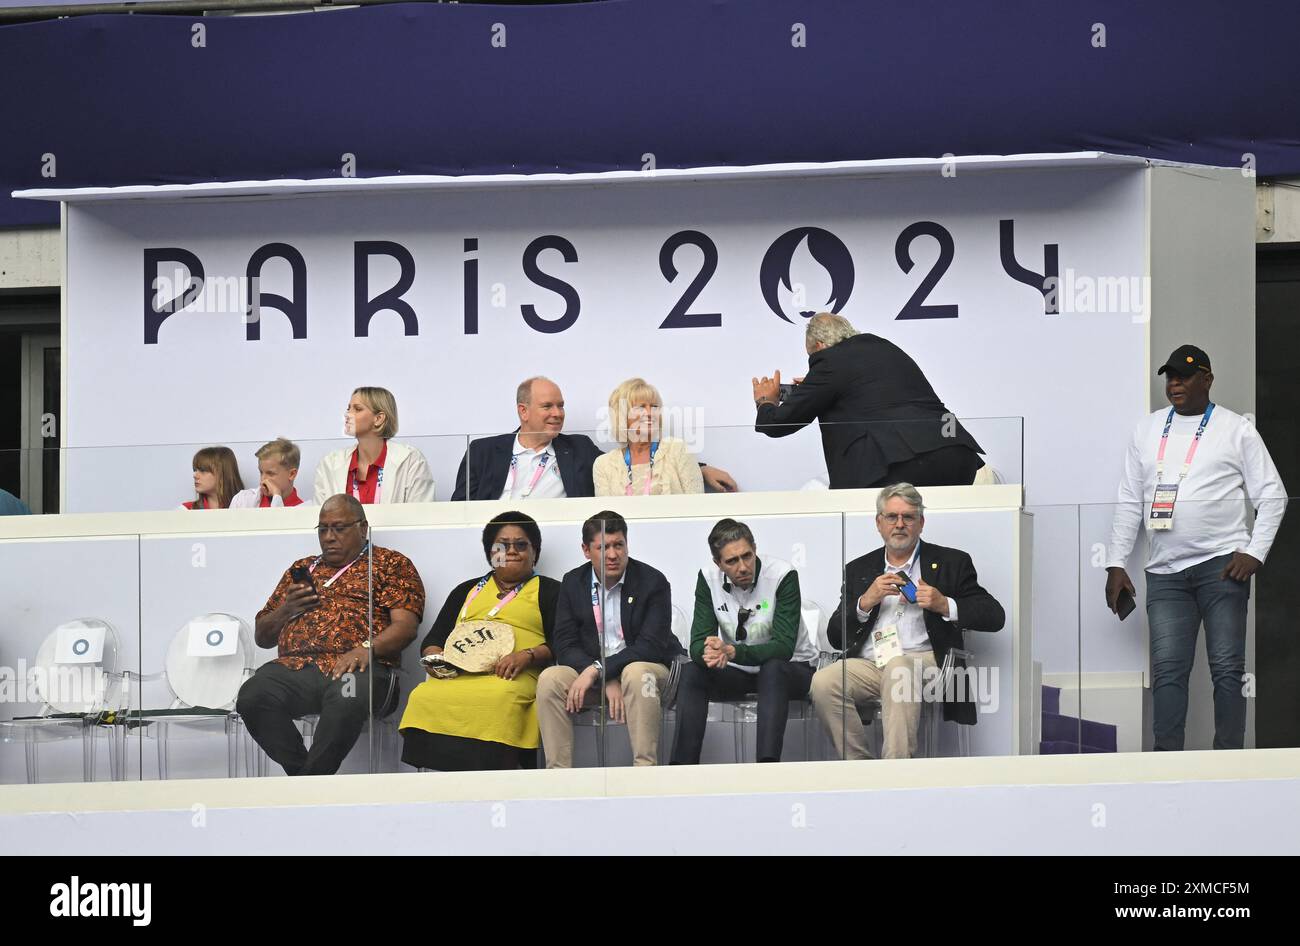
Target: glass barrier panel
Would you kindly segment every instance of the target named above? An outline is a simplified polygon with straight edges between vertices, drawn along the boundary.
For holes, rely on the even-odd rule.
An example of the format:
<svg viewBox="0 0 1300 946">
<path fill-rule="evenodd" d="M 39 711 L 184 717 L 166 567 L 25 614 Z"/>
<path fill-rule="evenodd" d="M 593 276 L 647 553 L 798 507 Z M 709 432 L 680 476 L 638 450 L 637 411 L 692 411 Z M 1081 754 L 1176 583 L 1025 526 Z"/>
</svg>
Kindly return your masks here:
<svg viewBox="0 0 1300 946">
<path fill-rule="evenodd" d="M 140 538 L 134 534 L 42 539 L 0 538 L 0 568 L 5 576 L 5 593 L 0 600 L 0 783 L 35 783 L 123 780 L 141 778 L 139 737 L 125 722 L 123 712 L 142 676 L 142 655 L 138 626 L 140 610 Z"/>
</svg>

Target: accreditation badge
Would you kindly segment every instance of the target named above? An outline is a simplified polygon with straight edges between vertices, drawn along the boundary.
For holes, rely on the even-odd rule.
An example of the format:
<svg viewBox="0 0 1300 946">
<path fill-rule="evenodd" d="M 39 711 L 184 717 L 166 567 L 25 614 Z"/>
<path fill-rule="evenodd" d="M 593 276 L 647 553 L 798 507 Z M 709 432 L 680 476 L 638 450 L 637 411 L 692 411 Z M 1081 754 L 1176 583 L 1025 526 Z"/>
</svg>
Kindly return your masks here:
<svg viewBox="0 0 1300 946">
<path fill-rule="evenodd" d="M 1174 510 L 1179 484 L 1157 484 L 1148 520 L 1148 528 L 1156 531 L 1170 530 L 1173 524 Z"/>
<path fill-rule="evenodd" d="M 902 656 L 904 652 L 902 647 L 897 625 L 893 624 L 872 631 L 871 638 L 874 661 L 878 668 L 884 669 L 891 659 Z"/>
</svg>

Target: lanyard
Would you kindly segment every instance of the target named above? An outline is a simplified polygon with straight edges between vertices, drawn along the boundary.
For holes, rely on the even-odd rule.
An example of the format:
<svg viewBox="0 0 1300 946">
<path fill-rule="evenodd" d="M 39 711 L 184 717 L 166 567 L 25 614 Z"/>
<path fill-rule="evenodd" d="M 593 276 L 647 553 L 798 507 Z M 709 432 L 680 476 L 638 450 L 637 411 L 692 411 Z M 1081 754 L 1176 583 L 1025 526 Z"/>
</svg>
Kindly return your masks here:
<svg viewBox="0 0 1300 946">
<path fill-rule="evenodd" d="M 356 471 L 350 468 L 348 476 L 348 493 L 360 501 L 360 489 L 356 482 Z M 377 469 L 376 483 L 373 501 L 374 504 L 379 504 L 381 495 L 384 472 L 384 467 L 380 465 Z"/>
<path fill-rule="evenodd" d="M 490 620 L 495 618 L 497 614 L 515 598 L 524 585 L 531 581 L 531 575 L 514 588 L 487 613 L 485 619 Z M 469 607 L 491 578 L 491 573 L 480 579 L 468 595 L 458 618 L 458 623 L 464 621 Z"/>
<path fill-rule="evenodd" d="M 368 541 L 354 559 L 323 583 L 323 588 L 329 588 L 349 569 L 365 554 L 368 546 Z M 320 556 L 309 566 L 309 572 L 314 572 L 324 556 Z"/>
<path fill-rule="evenodd" d="M 907 605 L 911 603 L 900 590 L 897 596 L 899 600 L 889 623 L 897 626 L 904 614 Z M 910 559 L 895 574 L 900 574 L 912 582 L 909 571 L 918 560 L 919 552 L 919 542 Z M 887 568 L 890 563 L 886 560 Z"/>
<path fill-rule="evenodd" d="M 656 441 L 651 443 L 650 450 L 649 471 L 646 477 L 642 495 L 649 495 L 651 490 L 653 475 L 653 467 L 655 455 L 660 442 Z M 625 490 L 625 495 L 629 496 L 633 495 L 633 478 L 630 445 L 624 449 L 624 459 L 627 466 L 627 482 Z"/>
<path fill-rule="evenodd" d="M 599 636 L 603 638 L 604 634 L 603 609 L 599 603 L 598 584 L 596 577 L 593 574 L 592 595 L 592 599 L 593 613 L 597 630 Z M 625 640 L 621 624 L 618 630 L 619 640 Z"/>
<path fill-rule="evenodd" d="M 550 452 L 544 452 L 539 455 L 537 468 L 521 494 L 519 498 L 528 498 L 544 473 L 551 456 Z M 513 492 L 518 468 L 518 458 L 515 454 L 511 457 L 510 472 L 506 487 L 506 492 L 509 496 Z"/>
<path fill-rule="evenodd" d="M 1188 450 L 1179 478 L 1180 483 L 1188 473 L 1201 439 L 1215 406 L 1212 401 L 1207 407 Z M 1175 414 L 1175 409 L 1171 407 L 1164 426 L 1157 457 L 1156 484 L 1161 485 L 1163 478 L 1164 460 L 1169 434 Z"/>
</svg>

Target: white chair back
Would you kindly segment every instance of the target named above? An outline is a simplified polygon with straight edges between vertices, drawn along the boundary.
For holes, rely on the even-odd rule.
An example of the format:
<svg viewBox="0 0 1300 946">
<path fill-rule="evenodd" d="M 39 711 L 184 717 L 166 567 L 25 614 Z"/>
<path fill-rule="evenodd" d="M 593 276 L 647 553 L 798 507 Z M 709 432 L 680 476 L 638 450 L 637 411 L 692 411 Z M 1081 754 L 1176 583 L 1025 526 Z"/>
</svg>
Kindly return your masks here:
<svg viewBox="0 0 1300 946">
<path fill-rule="evenodd" d="M 672 604 L 672 632 L 685 649 L 689 650 L 691 633 L 691 624 L 684 611 L 678 605 Z"/>
<path fill-rule="evenodd" d="M 801 603 L 801 624 L 803 631 L 816 648 L 819 654 L 833 651 L 826 634 L 829 623 L 830 615 L 817 601 L 805 597 Z"/>
<path fill-rule="evenodd" d="M 233 709 L 240 688 L 253 665 L 254 652 L 251 629 L 248 623 L 237 616 L 219 611 L 195 617 L 180 628 L 172 640 L 165 659 L 165 673 L 168 684 L 178 704 L 184 707 L 204 707 L 214 709 Z"/>
<path fill-rule="evenodd" d="M 47 636 L 38 649 L 33 669 L 32 684 L 43 705 L 42 714 L 57 713 L 91 714 L 106 709 L 113 694 L 113 683 L 118 674 L 119 642 L 115 629 L 107 621 L 96 618 L 82 618 L 59 625 Z"/>
</svg>

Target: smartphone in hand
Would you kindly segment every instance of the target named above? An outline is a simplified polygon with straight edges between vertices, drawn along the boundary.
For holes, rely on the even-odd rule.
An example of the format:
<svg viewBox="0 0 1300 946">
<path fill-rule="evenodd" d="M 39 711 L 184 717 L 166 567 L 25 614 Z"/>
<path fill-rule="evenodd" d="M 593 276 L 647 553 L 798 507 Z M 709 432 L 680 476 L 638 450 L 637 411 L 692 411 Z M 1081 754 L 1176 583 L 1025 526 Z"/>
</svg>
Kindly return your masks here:
<svg viewBox="0 0 1300 946">
<path fill-rule="evenodd" d="M 1121 622 L 1125 619 L 1134 611 L 1136 606 L 1133 594 L 1126 588 L 1122 588 L 1117 598 L 1116 605 L 1116 612 Z"/>
<path fill-rule="evenodd" d="M 307 586 L 318 597 L 320 597 L 319 590 L 315 585 L 314 580 L 309 569 L 305 566 L 298 565 L 292 568 L 290 572 L 290 576 L 293 583 Z"/>
<path fill-rule="evenodd" d="M 907 582 L 899 588 L 900 594 L 909 602 L 915 604 L 917 600 L 917 588 L 911 579 L 907 577 Z"/>
</svg>

